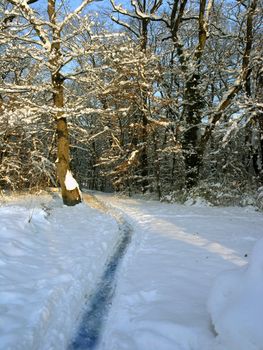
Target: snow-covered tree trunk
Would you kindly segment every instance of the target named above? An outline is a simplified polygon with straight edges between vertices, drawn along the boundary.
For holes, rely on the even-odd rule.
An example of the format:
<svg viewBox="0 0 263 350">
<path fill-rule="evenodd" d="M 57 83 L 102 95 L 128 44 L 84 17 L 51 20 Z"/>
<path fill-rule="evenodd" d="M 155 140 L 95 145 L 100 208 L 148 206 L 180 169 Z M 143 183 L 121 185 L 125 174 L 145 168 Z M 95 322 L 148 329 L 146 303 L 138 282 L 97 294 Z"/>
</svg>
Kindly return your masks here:
<svg viewBox="0 0 263 350">
<path fill-rule="evenodd" d="M 60 72 L 61 66 L 61 41 L 60 28 L 58 28 L 56 21 L 56 0 L 48 0 L 48 13 L 50 22 L 52 25 L 52 38 L 50 60 L 49 62 L 51 67 L 51 80 L 53 91 L 53 99 L 54 107 L 58 109 L 58 111 L 55 116 L 56 120 L 57 142 L 57 159 L 56 163 L 58 180 L 61 187 L 63 203 L 67 205 L 72 206 L 81 202 L 81 196 L 76 182 L 76 188 L 68 187 L 66 181 L 66 176 L 70 169 L 69 135 L 67 125 L 67 120 L 59 110 L 64 108 L 64 96 L 63 77 Z"/>
<path fill-rule="evenodd" d="M 212 5 L 212 0 L 201 0 L 199 4 L 199 13 L 198 22 L 199 26 L 198 37 L 198 44 L 194 52 L 192 66 L 193 73 L 188 74 L 187 69 L 185 73 L 187 77 L 184 100 L 185 98 L 185 105 L 183 114 L 185 114 L 186 128 L 183 139 L 183 148 L 185 152 L 186 183 L 186 188 L 191 188 L 197 185 L 199 178 L 199 174 L 202 155 L 199 150 L 199 140 L 200 126 L 202 118 L 202 110 L 204 107 L 204 103 L 200 91 L 201 77 L 199 72 L 202 58 L 208 36 L 208 26 L 209 16 Z"/>
</svg>

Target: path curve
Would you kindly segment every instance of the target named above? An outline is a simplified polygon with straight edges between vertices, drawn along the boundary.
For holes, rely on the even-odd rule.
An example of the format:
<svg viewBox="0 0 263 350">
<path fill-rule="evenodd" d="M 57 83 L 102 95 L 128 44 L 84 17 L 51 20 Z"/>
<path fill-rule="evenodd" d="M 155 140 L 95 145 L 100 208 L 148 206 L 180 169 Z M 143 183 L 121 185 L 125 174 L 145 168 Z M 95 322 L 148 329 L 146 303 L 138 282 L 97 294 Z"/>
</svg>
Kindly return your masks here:
<svg viewBox="0 0 263 350">
<path fill-rule="evenodd" d="M 120 213 L 118 210 L 110 208 L 94 196 L 88 193 L 84 193 L 83 198 L 90 206 L 112 216 L 117 221 L 120 234 L 119 239 L 116 243 L 115 249 L 106 266 L 100 282 L 93 294 L 88 300 L 83 314 L 82 319 L 75 336 L 68 348 L 68 350 L 88 350 L 95 349 L 99 341 L 103 324 L 110 308 L 116 285 L 116 281 L 115 277 L 118 266 L 124 254 L 131 239 L 132 231 L 131 227 Z"/>
</svg>

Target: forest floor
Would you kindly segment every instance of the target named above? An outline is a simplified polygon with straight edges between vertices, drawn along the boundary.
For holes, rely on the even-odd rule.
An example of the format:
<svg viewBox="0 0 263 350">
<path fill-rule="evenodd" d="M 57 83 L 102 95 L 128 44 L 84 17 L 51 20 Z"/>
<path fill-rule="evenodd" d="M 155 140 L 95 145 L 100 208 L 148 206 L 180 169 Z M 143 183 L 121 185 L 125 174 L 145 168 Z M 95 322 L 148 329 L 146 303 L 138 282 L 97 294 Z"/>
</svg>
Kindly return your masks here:
<svg viewBox="0 0 263 350">
<path fill-rule="evenodd" d="M 2 199 L 0 210 L 0 350 L 23 350 L 63 350 L 68 348 L 77 331 L 87 304 L 97 287 L 108 263 L 119 242 L 120 228 L 112 213 L 118 213 L 132 229 L 131 240 L 115 274 L 114 294 L 109 301 L 105 322 L 101 326 L 101 336 L 96 348 L 100 350 L 215 350 L 241 350 L 243 345 L 238 348 L 233 337 L 216 336 L 211 320 L 211 310 L 214 315 L 220 308 L 220 303 L 229 293 L 220 292 L 221 301 L 214 297 L 208 309 L 207 304 L 217 276 L 227 270 L 246 271 L 254 244 L 263 236 L 263 215 L 254 208 L 191 206 L 163 203 L 96 193 L 97 202 L 92 196 L 88 199 L 97 205 L 97 210 L 84 203 L 70 208 L 63 206 L 58 196 L 44 195 Z M 261 350 L 257 343 L 249 344 L 249 334 L 240 335 L 246 350 Z M 263 327 L 255 315 L 255 329 Z M 230 328 L 236 319 L 230 317 Z"/>
</svg>

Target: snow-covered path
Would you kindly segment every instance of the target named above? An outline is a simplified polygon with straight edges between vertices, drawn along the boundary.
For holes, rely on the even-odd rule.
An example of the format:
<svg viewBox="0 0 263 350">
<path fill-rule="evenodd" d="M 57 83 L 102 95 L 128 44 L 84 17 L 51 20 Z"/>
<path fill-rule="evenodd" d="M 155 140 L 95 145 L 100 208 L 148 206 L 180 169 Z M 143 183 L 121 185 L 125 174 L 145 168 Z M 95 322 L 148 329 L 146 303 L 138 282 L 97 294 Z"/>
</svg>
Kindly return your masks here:
<svg viewBox="0 0 263 350">
<path fill-rule="evenodd" d="M 82 314 L 81 321 L 78 326 L 73 338 L 67 350 L 91 350 L 96 348 L 101 335 L 102 327 L 103 325 L 112 301 L 116 284 L 116 273 L 120 262 L 124 255 L 132 237 L 132 228 L 120 214 L 119 211 L 111 210 L 105 206 L 103 202 L 98 201 L 95 197 L 88 194 L 83 194 L 83 199 L 93 206 L 105 212 L 111 217 L 115 218 L 118 225 L 118 229 L 119 233 L 116 245 L 115 246 L 110 257 L 105 265 L 104 271 L 99 282 L 91 296 L 87 301 L 86 305 Z"/>
<path fill-rule="evenodd" d="M 228 208 L 188 207 L 177 205 L 171 205 L 132 199 L 124 199 L 98 194 L 99 198 L 122 211 L 134 228 L 133 238 L 119 270 L 117 288 L 110 311 L 99 350 L 143 350 L 148 349 L 155 350 L 211 350 L 217 348 L 206 305 L 208 296 L 215 277 L 222 271 L 246 264 L 255 241 L 263 236 L 263 215 L 251 209 L 245 208 Z"/>
<path fill-rule="evenodd" d="M 32 196 L 28 195 L 0 202 L 0 350 L 67 350 L 74 340 L 87 304 L 95 294 L 109 266 L 110 277 L 114 277 L 116 284 L 115 296 L 105 298 L 106 312 L 99 310 L 104 320 L 109 309 L 105 324 L 95 323 L 93 329 L 102 336 L 96 350 L 262 350 L 263 338 L 263 261 L 262 257 L 263 241 L 257 247 L 257 253 L 245 273 L 223 274 L 228 278 L 219 280 L 223 287 L 215 295 L 216 302 L 214 313 L 216 318 L 224 305 L 227 310 L 225 319 L 220 316 L 216 322 L 220 331 L 226 334 L 233 324 L 240 326 L 232 332 L 233 337 L 216 339 L 210 321 L 206 303 L 214 280 L 220 272 L 245 265 L 251 256 L 251 250 L 257 240 L 263 236 L 263 215 L 252 208 L 218 208 L 186 206 L 118 197 L 96 193 L 100 201 L 113 208 L 105 214 L 84 203 L 74 207 L 65 207 L 57 195 L 53 199 L 51 195 Z M 120 225 L 115 221 L 119 216 L 125 219 L 133 229 L 132 239 L 122 260 L 119 259 Z M 115 277 L 111 273 L 111 261 L 119 265 Z M 238 338 L 239 346 L 222 345 L 225 340 L 236 344 Z M 245 304 L 246 314 L 240 307 Z M 118 259 L 112 259 L 116 251 Z M 233 300 L 234 308 L 229 307 Z"/>
<path fill-rule="evenodd" d="M 90 298 L 98 284 L 104 271 L 106 263 L 111 256 L 119 237 L 118 225 L 112 217 L 82 203 L 74 207 L 64 207 L 58 195 L 54 200 L 50 195 L 38 196 L 27 195 L 16 198 L 10 198 L 10 202 L 0 204 L 0 350 L 66 350 L 70 341 L 86 301 Z"/>
</svg>

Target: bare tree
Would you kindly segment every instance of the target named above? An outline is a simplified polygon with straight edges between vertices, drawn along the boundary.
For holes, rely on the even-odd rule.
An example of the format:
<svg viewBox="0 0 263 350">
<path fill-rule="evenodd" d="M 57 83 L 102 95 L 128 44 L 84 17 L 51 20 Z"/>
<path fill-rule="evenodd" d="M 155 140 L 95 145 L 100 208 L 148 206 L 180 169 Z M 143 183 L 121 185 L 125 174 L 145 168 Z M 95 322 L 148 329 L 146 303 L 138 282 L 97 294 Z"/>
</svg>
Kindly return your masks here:
<svg viewBox="0 0 263 350">
<path fill-rule="evenodd" d="M 9 3 L 13 5 L 9 13 L 3 21 L 4 30 L 2 35 L 4 43 L 12 42 L 21 43 L 28 55 L 44 70 L 50 74 L 50 85 L 48 88 L 52 95 L 53 103 L 53 107 L 49 107 L 50 112 L 53 116 L 56 123 L 57 139 L 57 176 L 61 187 L 63 202 L 67 205 L 75 205 L 81 201 L 81 197 L 78 186 L 70 172 L 69 134 L 68 133 L 65 99 L 65 81 L 68 75 L 62 73 L 63 68 L 83 53 L 81 48 L 77 47 L 75 49 L 69 48 L 73 38 L 88 30 L 80 25 L 78 28 L 74 27 L 74 21 L 84 9 L 92 0 L 84 0 L 79 7 L 72 12 L 63 11 L 63 3 L 59 4 L 54 0 L 47 0 L 47 19 L 44 15 L 41 17 L 36 9 L 29 5 L 36 1 L 27 1 L 10 0 Z M 29 90 L 33 88 L 27 82 L 25 89 Z M 4 91 L 8 91 L 5 83 L 2 88 Z M 66 32 L 70 27 L 70 33 Z M 41 106 L 45 108 L 48 106 Z"/>
<path fill-rule="evenodd" d="M 119 25 L 123 26 L 131 34 L 135 36 L 139 43 L 140 50 L 142 51 L 145 56 L 145 60 L 147 60 L 148 38 L 149 26 L 151 23 L 149 16 L 155 16 L 155 15 L 162 4 L 162 0 L 146 1 L 148 0 L 132 0 L 130 3 L 132 10 L 130 11 L 115 3 L 114 0 L 110 0 L 113 8 L 113 13 L 123 17 L 125 19 L 118 18 L 114 15 L 110 16 L 112 20 Z M 142 179 L 142 189 L 145 193 L 149 185 L 148 176 L 148 158 L 147 153 L 148 131 L 148 122 L 147 113 L 145 113 L 148 103 L 147 92 L 141 89 L 142 97 L 142 107 L 139 118 L 142 126 L 141 141 L 136 138 L 133 139 L 135 143 L 139 142 L 143 144 L 143 147 L 140 153 L 140 162 Z"/>
</svg>

